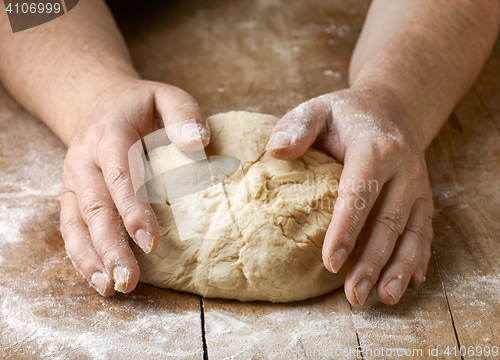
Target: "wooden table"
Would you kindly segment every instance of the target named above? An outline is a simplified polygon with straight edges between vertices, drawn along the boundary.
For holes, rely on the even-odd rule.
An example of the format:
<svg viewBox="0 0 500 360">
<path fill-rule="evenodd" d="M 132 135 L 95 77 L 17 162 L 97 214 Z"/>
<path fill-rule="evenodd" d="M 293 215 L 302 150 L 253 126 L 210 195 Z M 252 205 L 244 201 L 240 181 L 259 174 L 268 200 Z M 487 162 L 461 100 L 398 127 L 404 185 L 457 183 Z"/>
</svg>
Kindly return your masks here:
<svg viewBox="0 0 500 360">
<path fill-rule="evenodd" d="M 433 255 L 425 284 L 416 288 L 410 288 L 399 304 L 393 307 L 382 305 L 373 295 L 362 309 L 350 308 L 342 290 L 309 301 L 284 305 L 203 299 L 198 296 L 155 288 L 141 283 L 131 295 L 119 295 L 106 299 L 97 295 L 75 271 L 65 253 L 59 229 L 59 191 L 65 147 L 47 128 L 23 110 L 4 89 L 0 90 L 0 359 L 215 359 L 232 358 L 236 359 L 355 358 L 396 358 L 404 352 L 407 358 L 459 358 L 458 347 L 467 352 L 463 358 L 489 358 L 483 355 L 470 356 L 470 347 L 485 350 L 500 346 L 500 222 L 500 75 L 500 45 L 498 43 L 483 72 L 429 148 L 427 154 L 435 204 Z M 306 1 L 260 0 L 248 1 L 201 0 L 157 2 L 116 2 L 112 5 L 132 52 L 136 67 L 145 78 L 177 85 L 191 93 L 208 114 L 238 109 L 281 115 L 304 100 L 346 86 L 348 62 L 369 4 L 368 0 L 314 0 Z M 448 347 L 452 356 L 443 354 Z"/>
</svg>

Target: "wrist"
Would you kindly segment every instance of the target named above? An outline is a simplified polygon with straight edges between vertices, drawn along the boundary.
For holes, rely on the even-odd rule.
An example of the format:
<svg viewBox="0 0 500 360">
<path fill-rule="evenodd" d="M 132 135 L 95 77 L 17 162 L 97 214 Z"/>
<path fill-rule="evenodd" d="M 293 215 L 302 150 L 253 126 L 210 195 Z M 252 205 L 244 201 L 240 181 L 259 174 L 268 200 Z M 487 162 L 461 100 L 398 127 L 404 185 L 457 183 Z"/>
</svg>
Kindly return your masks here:
<svg viewBox="0 0 500 360">
<path fill-rule="evenodd" d="M 433 114 L 431 106 L 424 100 L 420 99 L 417 94 L 410 98 L 403 96 L 397 87 L 393 86 L 388 82 L 366 81 L 355 81 L 350 88 L 358 90 L 370 94 L 370 101 L 375 101 L 378 107 L 382 109 L 388 121 L 392 123 L 403 131 L 416 148 L 423 152 L 430 143 L 436 134 L 432 131 L 434 126 L 429 126 L 429 123 L 435 123 L 440 114 Z"/>
<path fill-rule="evenodd" d="M 100 111 L 105 112 L 105 104 L 110 102 L 110 95 L 114 93 L 118 90 L 122 90 L 134 86 L 137 82 L 141 81 L 138 75 L 121 73 L 95 79 L 86 79 L 84 84 L 78 84 L 68 91 L 76 93 L 78 101 L 69 103 L 65 106 L 58 107 L 54 123 L 61 124 L 60 129 L 53 129 L 65 144 L 69 145 L 75 136 L 83 128 L 88 124 L 96 120 Z"/>
</svg>

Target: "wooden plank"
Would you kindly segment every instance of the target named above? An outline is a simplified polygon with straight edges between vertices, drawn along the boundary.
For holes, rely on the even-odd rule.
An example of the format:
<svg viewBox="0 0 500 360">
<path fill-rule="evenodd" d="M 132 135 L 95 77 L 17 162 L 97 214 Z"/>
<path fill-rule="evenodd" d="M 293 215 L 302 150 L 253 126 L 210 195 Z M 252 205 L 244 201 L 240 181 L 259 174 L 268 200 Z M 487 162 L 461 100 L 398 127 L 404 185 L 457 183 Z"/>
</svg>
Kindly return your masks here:
<svg viewBox="0 0 500 360">
<path fill-rule="evenodd" d="M 353 322 L 358 334 L 362 354 L 364 359 L 388 358 L 431 358 L 446 359 L 459 358 L 461 357 L 444 355 L 442 350 L 448 347 L 456 347 L 457 343 L 443 290 L 442 283 L 434 258 L 431 258 L 425 282 L 417 287 L 409 287 L 407 291 L 399 303 L 393 306 L 387 306 L 381 303 L 373 292 L 362 308 L 353 308 Z"/>
<path fill-rule="evenodd" d="M 66 149 L 46 127 L 28 115 L 0 88 L 0 359 L 54 359 L 71 358 L 113 359 L 202 358 L 201 320 L 198 296 L 163 290 L 141 284 L 131 295 L 120 295 L 107 299 L 98 295 L 74 269 L 65 252 L 59 229 L 59 190 L 62 178 L 62 163 Z"/>
<path fill-rule="evenodd" d="M 352 321 L 348 304 L 341 289 L 328 295 L 298 303 L 286 304 L 273 304 L 261 302 L 242 303 L 233 301 L 210 299 L 204 299 L 204 307 L 207 345 L 209 358 L 218 359 L 291 359 L 316 358 L 361 359 L 357 350 L 358 345 Z"/>
<path fill-rule="evenodd" d="M 138 4 L 123 8 L 120 1 L 111 4 L 113 9 L 124 14 L 117 20 L 129 42 L 135 65 L 144 78 L 178 86 L 193 95 L 207 115 L 232 110 L 244 110 L 261 112 L 281 116 L 295 106 L 312 97 L 343 88 L 347 83 L 347 72 L 350 55 L 362 25 L 365 13 L 369 4 L 368 0 L 357 1 L 339 0 L 332 1 L 316 0 L 304 2 L 270 1 L 265 0 L 240 2 L 195 0 L 187 2 L 159 3 L 146 9 Z M 140 22 L 141 26 L 132 26 L 133 21 Z"/>
<path fill-rule="evenodd" d="M 436 244 L 436 254 L 440 265 L 449 303 L 462 352 L 466 357 L 477 358 L 488 357 L 486 352 L 494 347 L 498 355 L 500 343 L 500 249 L 498 245 L 500 229 L 498 214 L 500 210 L 500 184 L 498 177 L 500 170 L 500 109 L 498 102 L 500 91 L 500 77 L 497 72 L 500 59 L 499 44 L 474 87 L 465 97 L 456 110 L 451 122 L 445 126 L 429 151 L 429 155 L 434 159 L 431 169 L 433 189 L 436 195 L 435 204 L 438 212 L 436 234 L 444 240 Z"/>
</svg>

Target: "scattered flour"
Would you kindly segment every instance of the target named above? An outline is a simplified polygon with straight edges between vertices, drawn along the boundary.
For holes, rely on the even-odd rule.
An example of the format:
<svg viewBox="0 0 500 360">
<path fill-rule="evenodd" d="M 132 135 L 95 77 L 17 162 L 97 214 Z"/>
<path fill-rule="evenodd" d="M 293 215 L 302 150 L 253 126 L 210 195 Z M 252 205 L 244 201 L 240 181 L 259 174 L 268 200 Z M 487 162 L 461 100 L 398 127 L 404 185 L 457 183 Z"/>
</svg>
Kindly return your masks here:
<svg viewBox="0 0 500 360">
<path fill-rule="evenodd" d="M 2 204 L 0 207 L 0 232 L 1 236 L 0 241 L 0 247 L 8 243 L 12 243 L 22 241 L 20 231 L 23 224 L 24 224 L 35 215 L 35 210 L 32 206 L 32 200 L 21 199 L 15 203 L 17 204 Z M 0 194 L 0 199 L 3 200 L 4 194 Z M 2 261 L 2 257 L 0 255 L 0 262 Z"/>
<path fill-rule="evenodd" d="M 487 275 L 477 272 L 461 276 L 455 276 L 446 287 L 451 309 L 454 315 L 454 319 L 456 323 L 460 324 L 459 332 L 472 333 L 482 333 L 485 337 L 482 342 L 476 345 L 488 345 L 492 340 L 496 344 L 500 338 L 497 330 L 500 325 L 499 315 L 500 303 L 500 274 L 489 274 Z M 489 332 L 483 329 L 491 329 Z M 479 327 L 479 331 L 475 330 Z"/>
<path fill-rule="evenodd" d="M 326 26 L 325 26 L 323 30 L 326 34 L 330 34 L 338 37 L 341 38 L 345 37 L 351 30 L 351 27 L 346 24 L 337 24 L 333 23 Z"/>
<path fill-rule="evenodd" d="M 8 153 L 3 153 L 11 157 L 1 157 L 0 161 L 8 166 L 0 168 L 0 263 L 2 259 L 2 248 L 5 244 L 18 242 L 22 241 L 21 229 L 34 218 L 43 207 L 43 205 L 52 201 L 58 201 L 60 197 L 60 189 L 62 181 L 62 169 L 65 153 L 64 149 L 53 150 L 46 144 L 40 143 L 28 148 L 26 153 L 18 153 L 14 156 Z"/>
<path fill-rule="evenodd" d="M 342 77 L 340 72 L 328 69 L 323 71 L 323 75 L 327 76 L 332 77 L 337 80 L 341 79 L 341 77 Z"/>
<path fill-rule="evenodd" d="M 128 319 L 121 319 L 114 316 L 113 310 L 106 307 L 106 300 L 102 300 L 104 309 L 96 312 L 89 317 L 82 317 L 78 315 L 76 303 L 70 299 L 46 297 L 22 297 L 6 287 L 0 287 L 2 295 L 0 302 L 1 317 L 0 322 L 2 328 L 8 327 L 9 331 L 3 333 L 2 344 L 9 344 L 0 354 L 8 353 L 10 349 L 15 349 L 21 344 L 25 353 L 31 353 L 41 359 L 67 359 L 75 356 L 95 359 L 150 358 L 169 358 L 173 359 L 198 357 L 202 356 L 200 315 L 198 311 L 188 311 L 178 314 L 169 312 L 169 309 L 159 309 L 153 306 L 150 310 L 139 310 L 132 305 L 130 309 L 132 316 Z M 55 315 L 48 317 L 36 315 L 40 308 Z M 199 339 L 193 338 L 192 334 L 199 334 Z M 79 303 L 85 306 L 85 301 Z M 183 334 L 192 335 L 187 337 Z"/>
<path fill-rule="evenodd" d="M 334 357 L 340 359 L 350 359 L 349 348 L 355 349 L 357 345 L 350 314 L 339 314 L 335 311 L 315 308 L 317 304 L 310 305 L 299 305 L 285 309 L 278 307 L 263 316 L 249 316 L 229 311 L 215 310 L 206 310 L 205 315 L 207 344 L 210 357 L 229 359 L 246 359 L 252 357 L 299 359 L 304 358 L 304 352 L 309 351 L 312 355 L 316 350 L 316 358 L 327 358 L 328 354 L 336 351 L 341 355 Z"/>
</svg>

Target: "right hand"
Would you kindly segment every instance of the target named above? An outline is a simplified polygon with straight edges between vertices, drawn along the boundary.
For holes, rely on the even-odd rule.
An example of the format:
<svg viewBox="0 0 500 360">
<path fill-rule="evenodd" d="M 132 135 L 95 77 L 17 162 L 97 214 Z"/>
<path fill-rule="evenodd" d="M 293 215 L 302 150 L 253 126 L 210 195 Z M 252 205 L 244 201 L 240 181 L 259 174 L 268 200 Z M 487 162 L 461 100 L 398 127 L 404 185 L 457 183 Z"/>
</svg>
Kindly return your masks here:
<svg viewBox="0 0 500 360">
<path fill-rule="evenodd" d="M 128 241 L 128 234 L 146 254 L 154 251 L 159 241 L 159 229 L 155 215 L 150 205 L 139 201 L 135 196 L 129 171 L 128 152 L 131 146 L 142 137 L 164 126 L 179 124 L 170 128 L 168 135 L 171 141 L 183 150 L 196 150 L 208 144 L 210 135 L 203 113 L 194 99 L 184 91 L 173 86 L 143 80 L 127 79 L 97 97 L 82 120 L 68 150 L 65 161 L 61 200 L 61 230 L 67 253 L 76 268 L 102 296 L 112 296 L 116 290 L 127 293 L 135 288 L 139 280 L 139 268 Z M 196 120 L 197 126 L 191 123 L 183 128 L 183 120 Z M 202 136 L 196 140 L 196 135 Z"/>
</svg>

